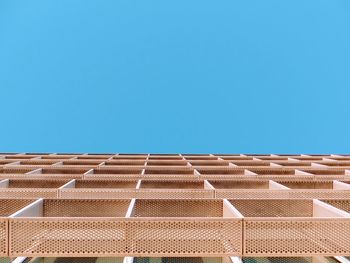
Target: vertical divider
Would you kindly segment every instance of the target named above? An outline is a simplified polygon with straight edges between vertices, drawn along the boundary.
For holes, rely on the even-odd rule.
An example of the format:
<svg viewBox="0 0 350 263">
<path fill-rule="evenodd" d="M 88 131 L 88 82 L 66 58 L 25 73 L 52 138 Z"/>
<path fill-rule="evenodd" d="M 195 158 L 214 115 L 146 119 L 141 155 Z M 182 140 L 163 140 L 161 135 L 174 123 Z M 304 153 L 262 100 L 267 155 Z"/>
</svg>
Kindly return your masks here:
<svg viewBox="0 0 350 263">
<path fill-rule="evenodd" d="M 145 174 L 146 168 L 142 169 L 142 171 L 140 177 L 143 178 Z"/>
<path fill-rule="evenodd" d="M 345 178 L 346 178 L 350 177 L 350 170 L 348 169 L 346 170 L 345 171 Z"/>
<path fill-rule="evenodd" d="M 147 156 L 145 160 L 144 167 L 143 171 L 144 171 L 146 168 L 148 164 L 148 161 L 150 157 L 150 154 L 147 154 Z M 144 172 L 141 174 L 143 175 L 144 173 Z"/>
<path fill-rule="evenodd" d="M 201 176 L 200 172 L 196 169 L 194 169 L 194 175 L 196 175 L 198 180 L 199 178 L 200 180 Z"/>
<path fill-rule="evenodd" d="M 234 263 L 243 263 L 242 259 L 239 257 L 230 257 L 231 262 Z"/>
<path fill-rule="evenodd" d="M 124 263 L 133 263 L 134 259 L 134 257 L 124 257 L 123 262 Z"/>
<path fill-rule="evenodd" d="M 125 226 L 125 233 L 126 245 L 129 253 L 132 253 L 133 249 L 134 230 L 133 223 L 127 220 L 126 219 Z M 126 213 L 125 218 L 130 218 L 132 215 L 134 208 L 136 200 L 137 199 L 133 198 L 130 203 L 128 209 Z M 126 261 L 128 262 L 132 262 L 133 260 L 131 261 Z"/>
<path fill-rule="evenodd" d="M 272 162 L 270 164 L 271 167 L 280 167 L 278 168 L 284 167 L 282 165 Z"/>
<path fill-rule="evenodd" d="M 100 167 L 105 165 L 106 161 L 104 161 L 100 163 L 97 165 L 97 168 L 101 168 Z"/>
<path fill-rule="evenodd" d="M 311 177 L 315 178 L 315 175 L 304 171 L 298 170 L 300 169 L 295 169 L 295 175 L 302 175 L 313 176 Z"/>
<path fill-rule="evenodd" d="M 209 183 L 208 180 L 204 180 L 204 189 L 211 190 L 212 192 L 212 197 L 215 198 L 216 198 L 216 192 L 214 186 L 211 186 L 213 185 Z"/>
<path fill-rule="evenodd" d="M 86 175 L 93 174 L 94 173 L 94 169 L 91 169 L 89 170 L 83 174 L 82 179 L 86 179 Z"/>
<path fill-rule="evenodd" d="M 75 188 L 76 181 L 77 180 L 73 179 L 71 180 L 65 184 L 58 188 L 57 198 L 61 198 L 62 196 L 62 192 L 61 194 L 62 189 L 73 188 Z"/>
<path fill-rule="evenodd" d="M 336 190 L 350 190 L 350 184 L 348 184 L 343 182 L 337 181 L 339 180 L 334 180 L 333 183 L 333 189 Z"/>
<path fill-rule="evenodd" d="M 325 158 L 322 158 L 323 161 L 332 162 L 336 163 L 337 161 L 333 159 L 324 157 Z M 333 156 L 333 155 L 332 154 L 332 156 Z"/>
<path fill-rule="evenodd" d="M 349 260 L 346 258 L 342 256 L 334 256 L 334 257 L 338 262 L 343 263 L 350 263 L 350 260 Z"/>
<path fill-rule="evenodd" d="M 7 254 L 8 257 L 10 253 L 10 239 L 11 241 L 10 237 L 11 233 L 10 228 L 10 222 L 8 217 L 6 220 L 5 231 L 6 235 L 5 240 L 5 247 Z"/>
<path fill-rule="evenodd" d="M 133 210 L 136 200 L 134 197 L 133 200 L 132 198 L 128 208 L 127 212 L 125 216 L 126 218 L 130 218 L 132 214 Z"/>
<path fill-rule="evenodd" d="M 63 165 L 63 161 L 59 161 L 57 162 L 52 164 L 51 166 L 56 166 Z"/>
<path fill-rule="evenodd" d="M 326 168 L 329 166 L 325 166 L 327 165 L 317 163 L 311 162 L 311 167 L 322 168 Z"/>
<path fill-rule="evenodd" d="M 242 243 L 241 247 L 242 245 L 241 256 L 243 257 L 245 256 L 246 246 L 246 241 L 245 243 L 246 237 L 246 221 L 243 216 L 242 223 L 242 236 L 241 245 Z"/>
<path fill-rule="evenodd" d="M 283 185 L 272 180 L 269 180 L 269 190 L 291 190 L 291 189 Z"/>
<path fill-rule="evenodd" d="M 22 164 L 21 163 L 21 161 L 16 161 L 3 165 L 7 167 L 9 166 L 18 165 Z"/>
<path fill-rule="evenodd" d="M 183 157 L 186 162 L 186 166 L 188 167 L 192 167 L 192 164 L 189 162 Z"/>
<path fill-rule="evenodd" d="M 41 198 L 19 210 L 13 214 L 9 216 L 9 218 L 26 217 L 42 217 L 43 215 L 43 198 Z"/>
<path fill-rule="evenodd" d="M 9 186 L 9 179 L 3 179 L 5 180 L 1 180 L 0 183 L 0 188 L 8 188 Z"/>
<path fill-rule="evenodd" d="M 143 179 L 139 179 L 136 186 L 136 189 L 133 196 L 135 198 L 139 197 L 140 195 L 141 189 L 140 191 L 142 180 Z"/>
<path fill-rule="evenodd" d="M 223 199 L 223 217 L 231 217 L 243 219 L 244 218 L 242 214 L 226 199 Z"/>
<path fill-rule="evenodd" d="M 136 188 L 138 191 L 140 189 L 142 180 L 140 178 L 137 183 Z"/>
<path fill-rule="evenodd" d="M 248 169 L 244 169 L 244 175 L 251 176 L 256 178 L 257 177 L 257 173 L 255 173 L 251 171 Z"/>
<path fill-rule="evenodd" d="M 350 218 L 350 214 L 349 213 L 335 207 L 319 200 L 317 199 L 313 199 L 313 217 L 345 217 Z"/>
<path fill-rule="evenodd" d="M 33 170 L 26 173 L 24 174 L 28 175 L 37 174 L 41 174 L 43 169 L 42 168 L 38 168 L 38 169 Z"/>
<path fill-rule="evenodd" d="M 232 217 L 241 219 L 241 249 L 240 253 L 243 257 L 244 254 L 245 236 L 245 223 L 244 216 L 230 203 L 227 199 L 223 199 L 223 217 Z M 232 258 L 231 259 L 232 261 Z"/>
</svg>

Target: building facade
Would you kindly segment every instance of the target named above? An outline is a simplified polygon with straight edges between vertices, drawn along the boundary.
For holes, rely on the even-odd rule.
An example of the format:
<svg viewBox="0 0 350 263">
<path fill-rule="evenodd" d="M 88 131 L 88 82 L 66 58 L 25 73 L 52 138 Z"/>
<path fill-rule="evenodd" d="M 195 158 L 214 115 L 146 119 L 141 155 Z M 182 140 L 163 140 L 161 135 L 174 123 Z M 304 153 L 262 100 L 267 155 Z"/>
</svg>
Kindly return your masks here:
<svg viewBox="0 0 350 263">
<path fill-rule="evenodd" d="M 350 262 L 350 155 L 264 154 L 78 154 L 56 153 L 0 153 L 0 252 L 3 262 L 130 262 L 282 262 Z"/>
</svg>

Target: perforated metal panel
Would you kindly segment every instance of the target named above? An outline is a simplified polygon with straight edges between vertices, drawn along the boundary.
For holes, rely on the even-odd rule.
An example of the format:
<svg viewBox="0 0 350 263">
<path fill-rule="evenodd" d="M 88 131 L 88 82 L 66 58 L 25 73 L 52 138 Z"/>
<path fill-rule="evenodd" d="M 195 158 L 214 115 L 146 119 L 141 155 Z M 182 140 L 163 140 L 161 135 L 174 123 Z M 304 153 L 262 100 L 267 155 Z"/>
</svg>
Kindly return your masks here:
<svg viewBox="0 0 350 263">
<path fill-rule="evenodd" d="M 120 181 L 116 180 L 76 180 L 75 183 L 75 188 L 84 188 L 82 189 L 90 188 L 97 189 L 101 188 L 110 189 L 131 189 L 136 188 L 136 186 L 138 182 L 137 180 L 124 180 Z"/>
<path fill-rule="evenodd" d="M 193 175 L 194 173 L 194 172 L 193 168 L 188 167 L 180 168 L 174 168 L 166 167 L 168 168 L 160 167 L 155 167 L 153 168 L 146 168 L 145 173 L 145 175 L 165 175 L 163 176 L 170 175 Z"/>
<path fill-rule="evenodd" d="M 245 256 L 244 261 L 256 259 L 246 257 L 267 257 L 268 262 L 299 262 L 290 256 L 335 255 L 350 256 L 350 204 L 350 191 L 333 189 L 333 184 L 346 189 L 346 185 L 334 184 L 332 180 L 350 181 L 350 171 L 345 162 L 350 160 L 350 156 L 322 155 L 290 155 L 188 154 L 184 155 L 172 154 L 167 155 L 157 154 L 14 154 L 0 153 L 0 178 L 7 179 L 15 178 L 40 179 L 35 181 L 23 180 L 12 180 L 6 189 L 5 180 L 0 189 L 0 197 L 15 197 L 16 201 L 4 201 L 0 207 L 4 213 L 0 220 L 0 254 L 4 256 L 53 257 L 75 257 L 71 258 L 55 258 L 48 262 L 110 262 L 106 257 L 140 256 L 139 260 L 149 260 L 148 256 L 165 258 L 151 259 L 163 262 L 209 262 L 207 257 L 221 257 L 209 259 L 214 262 L 223 256 Z M 35 200 L 25 199 L 43 197 L 12 218 L 7 217 Z M 273 180 L 292 189 L 286 189 L 269 180 Z M 316 215 L 331 215 L 330 218 L 316 217 Z M 311 200 L 315 198 L 322 199 L 325 203 Z M 323 213 L 314 204 L 322 205 Z M 229 202 L 221 200 L 228 197 Z M 284 259 L 270 258 L 280 256 Z M 82 259 L 78 257 L 91 257 Z"/>
<path fill-rule="evenodd" d="M 244 169 L 239 169 L 231 167 L 223 167 L 217 168 L 219 167 L 214 168 L 204 167 L 203 168 L 197 167 L 196 170 L 200 173 L 201 177 L 213 176 L 211 177 L 213 178 L 217 178 L 220 174 L 221 176 L 225 175 L 229 178 L 236 177 L 234 176 L 244 175 L 245 173 Z"/>
<path fill-rule="evenodd" d="M 69 180 L 51 180 L 29 179 L 9 179 L 9 183 L 7 188 L 0 188 L 0 198 L 26 198 L 24 199 L 33 198 L 58 198 L 59 194 L 58 188 L 64 185 Z"/>
<path fill-rule="evenodd" d="M 285 181 L 287 180 L 279 182 L 279 183 L 289 188 L 294 189 L 333 189 L 333 181 L 329 180 L 325 181 L 321 180 L 315 181 L 316 180 L 312 180 L 304 181 L 306 180 L 290 181 Z"/>
<path fill-rule="evenodd" d="M 339 261 L 329 257 L 321 258 L 320 262 L 315 260 L 311 257 L 278 257 L 272 258 L 274 257 L 262 258 L 248 258 L 248 257 L 242 259 L 243 263 L 314 263 L 318 262 L 329 263 L 339 263 Z"/>
<path fill-rule="evenodd" d="M 33 199 L 0 199 L 0 217 L 7 217 L 21 209 L 34 201 Z"/>
<path fill-rule="evenodd" d="M 82 200 L 78 199 L 67 199 L 55 200 L 44 200 L 43 213 L 43 217 L 124 217 L 131 201 L 127 199 L 121 200 L 106 200 L 86 199 Z"/>
<path fill-rule="evenodd" d="M 260 176 L 295 176 L 296 174 L 296 173 L 295 169 L 287 169 L 283 167 L 283 168 L 270 167 L 268 168 L 254 168 L 248 169 L 251 171 L 255 173 Z"/>
<path fill-rule="evenodd" d="M 12 237 L 17 237 L 11 239 L 10 246 L 10 254 L 13 256 L 81 256 L 85 257 L 90 256 L 108 256 L 123 255 L 129 252 L 127 240 L 127 225 L 123 220 L 113 219 L 96 219 L 90 218 L 80 219 L 44 218 L 38 218 L 26 219 L 19 218 L 10 220 L 10 226 Z"/>
<path fill-rule="evenodd" d="M 311 200 L 275 200 L 253 199 L 251 200 L 229 200 L 234 206 L 236 208 L 241 212 L 244 217 L 313 217 L 313 201 Z"/>
<path fill-rule="evenodd" d="M 0 256 L 7 256 L 8 254 L 8 229 L 7 220 L 2 218 L 0 218 Z"/>
<path fill-rule="evenodd" d="M 93 173 L 86 174 L 84 178 L 89 179 L 89 178 L 94 179 L 102 179 L 119 180 L 123 179 L 130 180 L 136 180 L 141 178 L 142 176 L 142 172 L 143 168 L 141 167 L 133 167 L 117 168 L 109 166 L 109 167 L 105 166 L 101 166 L 96 169 L 93 170 Z"/>
<path fill-rule="evenodd" d="M 296 256 L 319 255 L 346 255 L 350 253 L 350 249 L 349 245 L 350 239 L 350 219 L 344 219 L 313 219 L 287 218 L 282 219 L 276 218 L 270 219 L 256 218 L 244 219 L 244 255 L 249 256 L 288 256 L 292 255 Z"/>
<path fill-rule="evenodd" d="M 267 180 L 209 180 L 209 183 L 215 187 L 215 189 L 242 189 L 269 189 L 269 181 Z"/>
<path fill-rule="evenodd" d="M 295 257 L 287 257 L 285 258 L 279 257 L 277 258 L 243 258 L 243 263 L 313 263 L 312 258 L 307 258 L 303 257 L 299 258 Z"/>
<path fill-rule="evenodd" d="M 255 199 L 259 198 L 266 199 L 296 199 L 305 198 L 312 199 L 333 198 L 342 199 L 346 198 L 350 198 L 350 192 L 347 190 L 327 190 L 325 189 L 315 190 L 263 190 L 259 189 L 255 190 L 230 190 L 218 189 L 220 190 L 215 190 L 215 194 L 216 198 L 239 199 Z"/>
<path fill-rule="evenodd" d="M 218 219 L 190 219 L 192 220 L 178 219 L 174 220 L 154 219 L 146 221 L 134 221 L 132 227 L 133 244 L 132 255 L 142 255 L 149 254 L 153 255 L 180 256 L 211 256 L 238 255 L 242 255 L 242 241 L 241 243 L 242 228 L 241 221 L 237 219 Z"/>
<path fill-rule="evenodd" d="M 153 255 L 176 255 L 180 256 L 187 255 L 237 255 L 241 253 L 241 244 L 240 240 L 241 232 L 241 221 L 238 219 L 227 219 L 223 218 L 223 202 L 218 200 L 136 200 L 134 208 L 131 217 L 143 218 L 143 220 L 133 222 L 134 249 L 134 253 L 139 254 L 151 253 Z"/>
<path fill-rule="evenodd" d="M 133 259 L 133 263 L 224 263 L 223 259 L 221 258 L 211 258 L 205 257 L 207 258 L 199 257 L 169 257 L 157 258 L 153 258 L 145 257 L 147 258 L 138 257 Z"/>
<path fill-rule="evenodd" d="M 331 167 L 333 168 L 325 169 L 302 169 L 302 171 L 304 171 L 308 173 L 313 174 L 314 178 L 318 180 L 335 180 L 340 179 L 338 180 L 344 179 L 347 177 L 345 172 L 345 168 L 343 167 Z"/>
<path fill-rule="evenodd" d="M 12 199 L 0 199 L 0 256 L 3 257 L 8 256 L 8 225 L 8 221 L 7 217 L 34 201 L 33 200 L 29 200 L 19 199 L 20 200 Z M 6 258 L 3 260 L 7 260 Z"/>
<path fill-rule="evenodd" d="M 93 199 L 108 199 L 131 198 L 136 198 L 136 192 L 137 180 L 98 180 L 93 179 L 91 180 L 76 180 L 74 188 L 64 188 L 60 190 L 60 198 L 73 198 L 78 199 L 82 198 Z"/>
<path fill-rule="evenodd" d="M 152 198 L 161 199 L 180 199 L 187 198 L 191 199 L 198 198 L 213 198 L 214 196 L 214 190 L 196 189 L 140 189 L 136 191 L 136 195 L 135 197 L 139 199 L 148 199 Z"/>
<path fill-rule="evenodd" d="M 23 188 L 20 188 L 16 189 L 0 189 L 0 198 L 18 198 L 18 199 L 22 198 L 26 199 L 31 198 L 58 198 L 58 189 L 33 189 Z"/>
<path fill-rule="evenodd" d="M 198 177 L 195 173 L 193 168 L 191 167 L 175 168 L 171 166 L 166 167 L 162 166 L 158 166 L 160 167 L 146 167 L 144 174 L 142 178 L 145 179 L 157 179 L 161 180 L 168 179 L 191 180 L 197 179 Z"/>
<path fill-rule="evenodd" d="M 66 189 L 61 189 L 60 192 L 60 197 L 62 198 L 83 199 L 110 199 L 131 198 L 136 198 L 137 196 L 137 190 L 135 189 L 108 189 L 98 188 L 94 189 L 90 188 L 80 189 L 68 188 Z"/>
<path fill-rule="evenodd" d="M 58 255 L 92 256 L 127 255 L 142 255 L 150 253 L 157 255 L 200 255 L 204 254 L 211 255 L 237 255 L 241 254 L 242 221 L 239 219 L 223 218 L 223 202 L 218 200 L 136 200 L 134 208 L 131 214 L 132 218 L 123 218 L 130 200 L 44 200 L 43 218 L 16 218 L 10 219 L 10 230 L 15 239 L 11 239 L 10 245 L 11 255 L 53 256 Z"/>
<path fill-rule="evenodd" d="M 71 256 L 98 256 L 123 255 L 144 255 L 150 253 L 154 255 L 225 255 L 238 255 L 242 253 L 241 249 L 242 222 L 238 220 L 219 219 L 173 220 L 166 220 L 162 219 L 152 220 L 120 219 L 79 219 L 71 219 L 48 218 L 44 219 L 20 219 L 10 220 L 11 233 L 18 238 L 12 239 L 10 245 L 11 255 L 16 256 L 22 255 L 29 256 Z"/>
<path fill-rule="evenodd" d="M 172 198 L 176 199 L 183 198 L 214 198 L 214 190 L 204 189 L 204 180 L 145 180 L 147 179 L 141 181 L 140 188 L 137 192 L 136 197 L 141 199 L 148 198 L 153 198 L 168 199 Z"/>
<path fill-rule="evenodd" d="M 103 258 L 95 257 L 81 257 L 83 258 L 75 257 L 70 257 L 64 258 L 60 257 L 62 258 L 37 258 L 31 259 L 23 263 L 123 263 L 124 258 L 119 258 L 107 257 Z"/>
<path fill-rule="evenodd" d="M 203 180 L 146 180 L 146 179 L 141 181 L 141 183 L 140 188 L 149 189 L 204 189 L 204 184 Z"/>
<path fill-rule="evenodd" d="M 159 200 L 147 199 L 145 200 L 136 200 L 132 215 L 134 217 L 223 217 L 223 204 L 221 200 Z"/>
</svg>

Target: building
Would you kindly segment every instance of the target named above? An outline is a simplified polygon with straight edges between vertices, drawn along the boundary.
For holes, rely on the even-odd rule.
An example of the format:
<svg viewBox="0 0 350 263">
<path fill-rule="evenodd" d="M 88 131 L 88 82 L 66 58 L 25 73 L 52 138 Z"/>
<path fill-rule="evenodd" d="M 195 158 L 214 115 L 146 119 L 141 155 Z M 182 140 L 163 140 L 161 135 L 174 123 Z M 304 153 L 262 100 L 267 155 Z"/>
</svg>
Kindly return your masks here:
<svg viewBox="0 0 350 263">
<path fill-rule="evenodd" d="M 0 252 L 3 262 L 102 262 L 189 262 L 246 262 L 350 262 L 350 155 L 220 154 L 128 154 L 0 153 Z"/>
</svg>

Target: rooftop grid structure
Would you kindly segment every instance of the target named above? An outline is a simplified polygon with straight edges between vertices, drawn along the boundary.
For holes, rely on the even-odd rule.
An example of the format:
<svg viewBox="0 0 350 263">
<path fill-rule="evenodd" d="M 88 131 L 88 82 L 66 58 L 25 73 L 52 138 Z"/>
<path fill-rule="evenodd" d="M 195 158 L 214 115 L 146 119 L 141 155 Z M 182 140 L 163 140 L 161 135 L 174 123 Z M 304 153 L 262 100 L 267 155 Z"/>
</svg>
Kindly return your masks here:
<svg viewBox="0 0 350 263">
<path fill-rule="evenodd" d="M 103 263 L 116 262 L 247 262 L 350 262 L 350 155 L 222 154 L 95 154 L 37 153 L 0 153 L 0 258 L 0 262 L 99 262 Z"/>
</svg>

